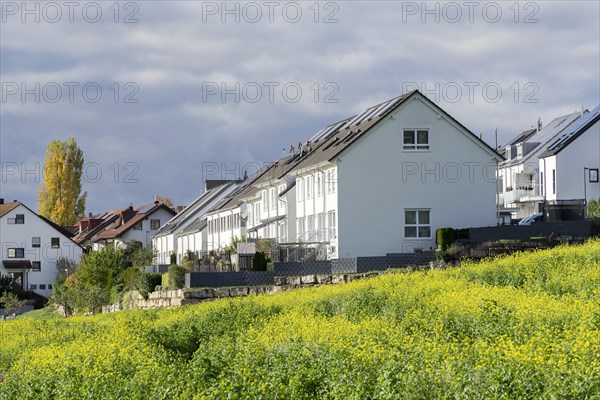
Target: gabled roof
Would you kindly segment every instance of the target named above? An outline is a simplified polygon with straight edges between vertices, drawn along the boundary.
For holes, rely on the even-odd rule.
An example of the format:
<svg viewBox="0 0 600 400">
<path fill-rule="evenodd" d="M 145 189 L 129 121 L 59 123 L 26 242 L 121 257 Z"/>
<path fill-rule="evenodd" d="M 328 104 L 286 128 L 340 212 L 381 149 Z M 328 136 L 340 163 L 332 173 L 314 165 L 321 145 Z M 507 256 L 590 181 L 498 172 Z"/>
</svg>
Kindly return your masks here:
<svg viewBox="0 0 600 400">
<path fill-rule="evenodd" d="M 4 215 L 5 215 L 16 208 L 23 203 L 17 202 L 10 202 L 12 203 L 8 203 L 0 204 L 0 218 L 4 217 Z"/>
<path fill-rule="evenodd" d="M 55 223 L 46 218 L 32 210 L 24 204 L 18 201 L 15 201 L 11 203 L 0 204 L 0 218 L 4 217 L 6 214 L 20 206 L 21 206 L 28 210 L 29 212 L 38 217 L 59 233 L 78 246 L 79 246 L 79 243 L 75 242 L 72 237 L 73 236 L 71 232 L 61 227 Z"/>
<path fill-rule="evenodd" d="M 154 237 L 168 235 L 183 227 L 195 219 L 199 215 L 203 215 L 209 211 L 210 207 L 214 207 L 213 202 L 223 196 L 225 196 L 239 184 L 239 181 L 227 181 L 226 183 L 220 186 L 213 186 L 208 190 L 204 192 L 190 204 L 172 218 L 158 230 Z"/>
<path fill-rule="evenodd" d="M 527 135 L 526 138 L 520 141 L 510 141 L 515 145 L 522 143 L 530 143 L 537 147 L 522 157 L 516 158 L 508 159 L 500 164 L 499 167 L 503 168 L 524 163 L 532 159 L 537 160 L 542 152 L 546 149 L 547 145 L 582 116 L 580 112 L 576 112 L 570 114 L 559 116 L 544 126 L 541 130 L 537 131 L 533 134 Z"/>
<path fill-rule="evenodd" d="M 96 235 L 91 239 L 94 241 L 118 238 L 142 221 L 152 216 L 152 215 L 160 210 L 164 210 L 174 216 L 176 212 L 164 204 L 161 203 L 154 206 L 146 212 L 140 212 L 136 213 L 132 210 L 129 212 L 121 213 L 128 216 L 116 221 L 110 226 Z M 136 214 L 131 215 L 131 211 Z"/>
<path fill-rule="evenodd" d="M 600 120 L 600 104 L 596 108 L 582 116 L 578 121 L 574 123 L 565 130 L 547 146 L 547 150 L 539 157 L 542 158 L 557 154 L 565 148 Z"/>
<path fill-rule="evenodd" d="M 381 121 L 410 99 L 418 95 L 422 97 L 427 103 L 463 129 L 465 131 L 486 150 L 491 154 L 501 160 L 502 156 L 497 153 L 494 149 L 484 142 L 476 135 L 417 90 L 416 90 L 371 107 L 362 113 L 345 119 L 335 124 L 329 125 L 334 127 L 333 130 L 320 134 L 315 135 L 316 140 L 310 145 L 317 147 L 310 152 L 294 166 L 293 170 L 300 170 L 320 163 L 334 160 L 344 151 L 350 147 L 366 134 Z"/>
</svg>

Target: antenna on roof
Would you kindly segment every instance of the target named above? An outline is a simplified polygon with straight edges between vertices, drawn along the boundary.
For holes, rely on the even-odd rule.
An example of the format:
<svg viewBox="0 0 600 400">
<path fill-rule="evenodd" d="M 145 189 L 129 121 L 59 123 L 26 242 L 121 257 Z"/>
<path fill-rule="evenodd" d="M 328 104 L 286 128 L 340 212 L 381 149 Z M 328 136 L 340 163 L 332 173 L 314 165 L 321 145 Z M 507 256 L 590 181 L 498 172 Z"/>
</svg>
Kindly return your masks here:
<svg viewBox="0 0 600 400">
<path fill-rule="evenodd" d="M 542 125 L 541 118 L 538 118 L 537 125 L 537 131 L 540 131 L 542 129 Z"/>
<path fill-rule="evenodd" d="M 243 180 L 247 180 L 248 178 L 248 173 L 246 169 L 245 172 L 244 170 Z"/>
</svg>

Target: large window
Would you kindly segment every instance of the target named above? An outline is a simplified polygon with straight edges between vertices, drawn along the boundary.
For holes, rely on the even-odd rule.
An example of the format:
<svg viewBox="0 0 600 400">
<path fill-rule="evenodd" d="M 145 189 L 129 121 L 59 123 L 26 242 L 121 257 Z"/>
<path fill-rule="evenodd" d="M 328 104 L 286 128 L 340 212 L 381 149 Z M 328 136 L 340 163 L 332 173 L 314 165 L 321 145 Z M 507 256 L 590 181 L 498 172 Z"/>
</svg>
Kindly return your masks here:
<svg viewBox="0 0 600 400">
<path fill-rule="evenodd" d="M 428 130 L 409 130 L 405 129 L 403 135 L 403 150 L 429 150 Z"/>
<path fill-rule="evenodd" d="M 316 194 L 318 197 L 322 196 L 323 192 L 323 182 L 322 173 L 320 172 L 319 171 L 316 175 Z"/>
<path fill-rule="evenodd" d="M 262 208 L 263 212 L 267 212 L 268 210 L 268 196 L 266 188 L 264 191 L 263 189 L 261 193 L 262 199 Z"/>
<path fill-rule="evenodd" d="M 298 240 L 304 240 L 304 228 L 305 218 L 303 217 L 297 219 L 297 234 Z"/>
<path fill-rule="evenodd" d="M 430 210 L 409 209 L 405 211 L 405 237 L 410 238 L 431 238 Z"/>
<path fill-rule="evenodd" d="M 315 217 L 314 215 L 310 215 L 307 219 L 307 236 L 308 234 L 307 240 L 311 241 L 315 240 L 314 236 L 315 230 Z"/>
<path fill-rule="evenodd" d="M 328 214 L 328 235 L 329 235 L 328 239 L 333 239 L 337 237 L 336 222 L 336 215 L 335 211 L 330 211 Z"/>
<path fill-rule="evenodd" d="M 298 178 L 296 184 L 296 189 L 297 201 L 300 202 L 304 200 L 304 191 L 303 189 L 304 185 L 304 181 L 302 178 Z"/>
<path fill-rule="evenodd" d="M 271 198 L 270 203 L 272 211 L 273 210 L 275 210 L 278 204 L 277 192 L 277 188 L 271 188 L 270 191 Z"/>
<path fill-rule="evenodd" d="M 24 258 L 24 248 L 7 248 L 7 258 Z"/>
<path fill-rule="evenodd" d="M 326 175 L 327 193 L 330 194 L 335 193 L 335 181 L 334 170 L 332 169 L 327 171 Z"/>
<path fill-rule="evenodd" d="M 306 179 L 306 195 L 307 199 L 312 199 L 313 195 L 313 178 L 312 176 L 308 176 Z"/>
</svg>

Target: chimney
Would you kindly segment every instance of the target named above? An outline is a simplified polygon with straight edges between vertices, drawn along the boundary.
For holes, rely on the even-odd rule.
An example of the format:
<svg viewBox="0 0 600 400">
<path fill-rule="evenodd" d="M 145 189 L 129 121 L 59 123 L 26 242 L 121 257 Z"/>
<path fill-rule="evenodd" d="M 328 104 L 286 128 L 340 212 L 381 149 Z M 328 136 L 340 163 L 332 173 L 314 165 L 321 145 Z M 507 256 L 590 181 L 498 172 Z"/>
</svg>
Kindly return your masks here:
<svg viewBox="0 0 600 400">
<path fill-rule="evenodd" d="M 159 204 L 158 198 L 155 194 L 154 199 L 154 204 L 157 205 Z"/>
<path fill-rule="evenodd" d="M 131 202 L 130 202 L 129 206 L 129 210 L 133 211 L 133 206 Z"/>
<path fill-rule="evenodd" d="M 92 212 L 89 212 L 88 217 L 90 220 L 93 216 Z"/>
<path fill-rule="evenodd" d="M 4 204 L 4 198 L 0 198 L 0 204 Z"/>
</svg>

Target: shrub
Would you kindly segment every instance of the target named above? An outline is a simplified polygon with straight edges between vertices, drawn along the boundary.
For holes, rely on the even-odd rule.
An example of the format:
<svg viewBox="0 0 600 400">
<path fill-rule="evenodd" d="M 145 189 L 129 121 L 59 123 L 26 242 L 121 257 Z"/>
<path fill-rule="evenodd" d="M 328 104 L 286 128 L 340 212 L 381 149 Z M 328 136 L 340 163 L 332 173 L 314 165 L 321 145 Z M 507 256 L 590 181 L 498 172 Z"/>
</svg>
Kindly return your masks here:
<svg viewBox="0 0 600 400">
<path fill-rule="evenodd" d="M 177 256 L 175 252 L 174 252 L 170 254 L 170 265 L 176 265 L 177 263 Z"/>
<path fill-rule="evenodd" d="M 168 270 L 169 282 L 169 286 L 175 289 L 179 289 L 185 287 L 185 275 L 186 271 L 184 267 L 176 265 L 171 265 Z"/>
<path fill-rule="evenodd" d="M 257 251 L 253 257 L 253 270 L 256 271 L 266 271 L 267 269 L 267 260 L 265 254 Z"/>
<path fill-rule="evenodd" d="M 163 287 L 168 287 L 169 285 L 169 276 L 168 272 L 166 273 L 161 274 L 161 281 L 160 285 Z"/>
<path fill-rule="evenodd" d="M 438 228 L 436 232 L 436 243 L 440 248 L 443 251 L 447 250 L 449 246 L 453 244 L 455 240 L 454 237 L 454 229 L 450 227 L 446 227 L 444 228 Z"/>
<path fill-rule="evenodd" d="M 154 290 L 155 286 L 160 286 L 162 283 L 162 275 L 159 273 L 146 273 L 147 286 L 149 290 Z"/>
</svg>

